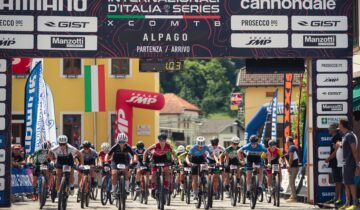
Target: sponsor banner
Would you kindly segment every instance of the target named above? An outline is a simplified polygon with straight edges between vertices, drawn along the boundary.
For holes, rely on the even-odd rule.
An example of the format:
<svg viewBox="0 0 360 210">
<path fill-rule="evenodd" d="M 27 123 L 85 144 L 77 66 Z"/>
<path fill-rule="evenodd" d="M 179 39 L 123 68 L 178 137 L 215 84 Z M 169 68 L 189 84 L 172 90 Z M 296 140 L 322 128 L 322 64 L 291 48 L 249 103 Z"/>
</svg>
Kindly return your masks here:
<svg viewBox="0 0 360 210">
<path fill-rule="evenodd" d="M 231 37 L 231 46 L 235 48 L 287 48 L 288 46 L 288 35 L 286 34 L 232 34 Z"/>
<path fill-rule="evenodd" d="M 321 159 L 326 159 L 330 156 L 331 150 L 330 146 L 322 146 L 318 147 L 318 158 Z"/>
<path fill-rule="evenodd" d="M 116 109 L 115 132 L 115 138 L 111 138 L 116 140 L 116 136 L 120 133 L 126 133 L 128 137 L 128 144 L 132 145 L 133 116 L 133 107 L 146 109 L 157 110 L 161 110 L 165 103 L 165 99 L 163 95 L 159 93 L 143 91 L 131 90 L 119 89 L 117 92 L 116 105 Z"/>
<path fill-rule="evenodd" d="M 289 136 L 291 135 L 291 113 L 290 115 L 291 109 L 291 100 L 292 88 L 293 74 L 291 73 L 287 73 L 289 74 L 285 74 L 284 87 L 284 116 L 283 120 L 284 132 L 284 137 L 285 139 Z M 288 149 L 288 147 L 286 143 L 284 146 L 286 152 Z"/>
<path fill-rule="evenodd" d="M 325 162 L 325 160 L 319 160 L 318 163 L 318 172 L 321 173 L 330 173 L 332 172 L 331 168 L 330 168 L 328 163 Z"/>
<path fill-rule="evenodd" d="M 49 129 L 49 138 L 52 145 L 57 145 L 57 140 L 56 127 L 55 112 L 53 95 L 49 85 L 46 85 L 47 102 L 48 110 L 48 120 L 47 125 Z"/>
<path fill-rule="evenodd" d="M 348 24 L 347 17 L 345 16 L 292 16 L 291 19 L 291 27 L 293 31 L 347 31 L 348 29 Z"/>
<path fill-rule="evenodd" d="M 34 16 L 30 16 L 18 15 L 15 16 L 11 15 L 0 15 L 0 31 L 34 31 Z"/>
<path fill-rule="evenodd" d="M 329 101 L 325 102 L 317 102 L 317 110 L 316 110 L 318 114 L 347 114 L 348 110 L 348 103 L 346 102 L 332 102 Z"/>
<path fill-rule="evenodd" d="M 334 183 L 331 183 L 330 176 L 330 174 L 319 174 L 318 178 L 318 182 L 320 187 L 324 187 L 335 186 Z"/>
<path fill-rule="evenodd" d="M 329 128 L 330 125 L 334 123 L 339 123 L 340 119 L 347 119 L 347 116 L 345 115 L 334 116 L 330 115 L 332 116 L 328 115 L 330 116 L 317 116 L 317 127 L 320 128 Z"/>
<path fill-rule="evenodd" d="M 328 59 L 320 60 L 320 59 L 316 61 L 316 68 L 317 72 L 347 72 L 348 70 L 348 63 L 346 59 L 334 59 L 332 60 Z"/>
<path fill-rule="evenodd" d="M 348 98 L 348 88 L 317 88 L 316 91 L 317 96 L 317 100 L 347 100 Z"/>
<path fill-rule="evenodd" d="M 97 49 L 97 36 L 89 35 L 38 35 L 38 40 L 41 40 L 41 42 L 38 42 L 38 49 L 41 50 L 73 50 L 92 51 L 96 51 Z"/>
<path fill-rule="evenodd" d="M 250 31 L 284 31 L 288 30 L 288 16 L 275 16 L 277 15 L 272 16 L 260 15 L 261 16 L 254 15 L 248 16 L 250 15 L 234 15 L 232 16 L 231 17 L 231 30 Z"/>
<path fill-rule="evenodd" d="M 334 187 L 317 187 L 318 189 L 317 188 L 318 193 L 316 197 L 315 198 L 318 203 L 322 203 L 328 201 L 332 199 L 336 196 Z"/>
<path fill-rule="evenodd" d="M 33 35 L 25 34 L 0 34 L 0 49 L 32 49 L 34 48 L 34 44 Z"/>
<path fill-rule="evenodd" d="M 32 178 L 31 173 L 32 175 L 31 169 L 17 168 L 12 168 L 11 171 L 11 190 L 12 194 L 27 193 L 32 193 Z"/>
<path fill-rule="evenodd" d="M 348 78 L 347 74 L 343 73 L 345 74 L 317 74 L 317 85 L 320 86 L 347 86 L 348 84 Z"/>
<path fill-rule="evenodd" d="M 230 100 L 232 105 L 240 105 L 242 102 L 243 101 L 241 93 L 232 93 L 231 96 Z"/>
<path fill-rule="evenodd" d="M 271 128 L 271 139 L 277 139 L 277 116 L 278 98 L 278 89 L 276 89 L 274 93 L 274 95 L 271 104 L 272 104 L 271 107 L 272 108 L 271 113 L 271 123 L 272 121 Z"/>
<path fill-rule="evenodd" d="M 49 32 L 79 32 L 83 33 L 90 32 L 97 32 L 98 27 L 97 22 L 97 17 L 77 17 L 55 16 L 39 16 L 38 19 L 37 23 L 38 25 L 37 29 L 38 31 Z"/>
<path fill-rule="evenodd" d="M 349 44 L 348 43 L 348 35 L 346 34 L 292 34 L 292 47 L 295 48 L 348 48 Z"/>
<path fill-rule="evenodd" d="M 332 138 L 328 131 L 329 130 L 318 130 L 317 135 L 317 144 L 320 146 L 330 146 L 332 143 Z"/>
</svg>

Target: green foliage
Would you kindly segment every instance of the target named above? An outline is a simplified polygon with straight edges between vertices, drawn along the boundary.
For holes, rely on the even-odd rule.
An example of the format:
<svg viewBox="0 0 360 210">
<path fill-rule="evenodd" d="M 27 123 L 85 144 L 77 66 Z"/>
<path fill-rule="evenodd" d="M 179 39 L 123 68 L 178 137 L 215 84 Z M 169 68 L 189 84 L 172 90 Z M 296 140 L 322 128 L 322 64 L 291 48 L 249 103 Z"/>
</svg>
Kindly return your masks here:
<svg viewBox="0 0 360 210">
<path fill-rule="evenodd" d="M 219 113 L 212 113 L 208 115 L 208 119 L 232 119 L 232 117 L 230 117 L 228 113 L 225 113 L 221 112 Z"/>
<path fill-rule="evenodd" d="M 160 77 L 161 89 L 162 93 L 169 93 L 171 92 L 176 94 L 188 101 L 200 107 L 205 116 L 212 113 L 222 112 L 226 113 L 230 116 L 237 116 L 237 111 L 230 111 L 230 96 L 233 91 L 240 91 L 236 86 L 236 80 L 238 71 L 243 62 L 235 59 L 235 63 L 232 59 L 212 59 L 210 60 L 186 60 L 184 66 L 184 71 L 177 73 L 161 73 Z"/>
</svg>

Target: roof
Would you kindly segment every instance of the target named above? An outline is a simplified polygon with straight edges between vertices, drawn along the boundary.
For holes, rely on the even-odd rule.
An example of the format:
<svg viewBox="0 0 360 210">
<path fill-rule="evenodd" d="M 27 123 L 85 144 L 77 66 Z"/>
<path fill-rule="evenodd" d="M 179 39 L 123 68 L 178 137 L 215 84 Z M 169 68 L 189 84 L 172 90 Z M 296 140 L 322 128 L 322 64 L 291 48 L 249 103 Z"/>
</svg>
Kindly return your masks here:
<svg viewBox="0 0 360 210">
<path fill-rule="evenodd" d="M 164 93 L 165 101 L 165 105 L 161 111 L 160 110 L 160 114 L 179 114 L 184 113 L 182 112 L 186 110 L 189 111 L 201 112 L 201 110 L 195 105 L 194 105 L 180 97 L 173 93 L 166 93 L 165 95 Z"/>
<path fill-rule="evenodd" d="M 234 119 L 204 119 L 201 126 L 200 127 L 200 133 L 202 134 L 206 134 L 219 133 L 224 130 L 227 126 L 232 125 L 233 125 L 234 121 Z"/>
<path fill-rule="evenodd" d="M 237 86 L 243 87 L 256 86 L 283 86 L 284 84 L 284 74 L 247 74 L 246 72 L 246 68 L 242 68 L 238 74 L 237 82 Z M 293 83 L 294 86 L 299 86 L 300 82 L 300 74 L 294 74 Z"/>
</svg>

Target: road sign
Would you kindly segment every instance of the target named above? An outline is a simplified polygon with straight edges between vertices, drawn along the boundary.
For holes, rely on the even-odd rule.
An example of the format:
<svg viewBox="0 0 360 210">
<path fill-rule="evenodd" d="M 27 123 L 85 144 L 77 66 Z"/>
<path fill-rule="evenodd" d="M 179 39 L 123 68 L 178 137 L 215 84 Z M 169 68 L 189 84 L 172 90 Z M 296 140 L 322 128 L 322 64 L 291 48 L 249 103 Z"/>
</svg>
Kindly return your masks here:
<svg viewBox="0 0 360 210">
<path fill-rule="evenodd" d="M 243 99 L 242 100 L 242 96 L 241 93 L 233 93 L 232 92 L 231 97 L 230 101 L 231 99 L 231 104 L 234 105 L 239 105 L 241 104 Z"/>
</svg>

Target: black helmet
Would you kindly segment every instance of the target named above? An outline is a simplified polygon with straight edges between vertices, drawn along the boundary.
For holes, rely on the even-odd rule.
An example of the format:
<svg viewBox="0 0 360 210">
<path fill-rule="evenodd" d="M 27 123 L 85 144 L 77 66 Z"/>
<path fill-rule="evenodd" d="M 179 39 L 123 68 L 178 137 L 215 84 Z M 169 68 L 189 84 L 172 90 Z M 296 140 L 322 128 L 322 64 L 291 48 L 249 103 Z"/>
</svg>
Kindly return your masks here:
<svg viewBox="0 0 360 210">
<path fill-rule="evenodd" d="M 251 143 L 258 143 L 258 137 L 256 135 L 252 135 L 249 140 L 250 140 Z"/>
<path fill-rule="evenodd" d="M 91 147 L 91 143 L 88 141 L 84 141 L 82 145 L 83 148 L 90 148 Z"/>
<path fill-rule="evenodd" d="M 144 148 L 144 144 L 143 141 L 138 141 L 136 145 L 137 148 L 140 149 Z"/>
<path fill-rule="evenodd" d="M 210 141 L 211 143 L 211 145 L 218 145 L 219 143 L 219 139 L 218 138 L 214 136 Z"/>
<path fill-rule="evenodd" d="M 276 140 L 273 139 L 269 141 L 268 144 L 270 146 L 276 146 L 277 144 Z"/>
<path fill-rule="evenodd" d="M 158 136 L 158 140 L 166 140 L 167 139 L 167 135 L 164 133 L 160 133 Z"/>
</svg>

